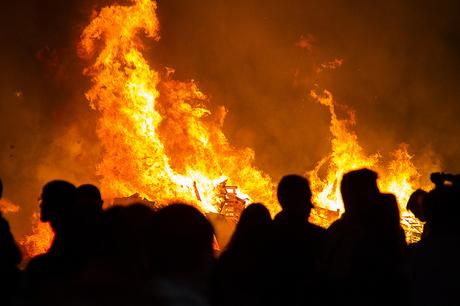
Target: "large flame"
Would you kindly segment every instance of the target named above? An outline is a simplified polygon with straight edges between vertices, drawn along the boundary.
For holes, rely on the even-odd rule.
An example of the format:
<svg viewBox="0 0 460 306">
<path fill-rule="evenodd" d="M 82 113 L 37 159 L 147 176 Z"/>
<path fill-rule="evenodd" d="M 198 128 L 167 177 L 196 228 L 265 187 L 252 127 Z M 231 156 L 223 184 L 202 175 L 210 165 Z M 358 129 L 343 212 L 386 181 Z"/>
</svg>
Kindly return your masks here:
<svg viewBox="0 0 460 306">
<path fill-rule="evenodd" d="M 320 103 L 328 107 L 331 115 L 331 120 L 330 131 L 332 135 L 331 145 L 332 153 L 328 156 L 322 159 L 312 171 L 308 174 L 310 181 L 313 194 L 313 202 L 320 206 L 334 211 L 339 210 L 343 212 L 343 204 L 341 200 L 340 189 L 340 181 L 343 175 L 349 171 L 361 168 L 372 168 L 377 163 L 379 156 L 375 155 L 367 156 L 364 152 L 363 148 L 358 144 L 357 135 L 350 130 L 348 126 L 353 126 L 355 122 L 353 112 L 349 111 L 349 118 L 345 119 L 338 119 L 335 110 L 335 106 L 331 92 L 325 91 L 323 95 L 319 95 L 313 91 L 309 94 Z M 324 180 L 320 177 L 319 173 L 326 164 L 328 167 Z"/>
<path fill-rule="evenodd" d="M 412 243 L 418 238 L 411 235 L 414 230 L 419 231 L 420 223 L 413 219 L 406 210 L 406 204 L 413 191 L 421 185 L 419 173 L 412 160 L 413 156 L 408 153 L 408 145 L 402 144 L 393 151 L 391 161 L 386 165 L 382 163 L 380 154 L 368 155 L 359 144 L 357 135 L 350 129 L 355 123 L 355 116 L 353 111 L 347 109 L 348 118 L 339 119 L 336 113 L 337 104 L 330 92 L 325 91 L 321 94 L 313 91 L 309 94 L 318 102 L 328 107 L 331 117 L 330 129 L 332 136 L 331 145 L 332 153 L 320 161 L 314 169 L 308 173 L 313 193 L 313 202 L 318 206 L 343 213 L 344 207 L 340 192 L 340 184 L 343 174 L 361 168 L 369 168 L 377 171 L 379 175 L 379 188 L 384 192 L 389 192 L 395 194 L 403 218 L 411 218 L 410 223 L 403 223 Z M 320 171 L 325 171 L 325 175 L 320 175 Z"/>
<path fill-rule="evenodd" d="M 84 71 L 92 80 L 92 88 L 85 94 L 91 106 L 100 113 L 96 129 L 104 151 L 98 170 L 101 180 L 100 186 L 105 198 L 127 197 L 134 194 L 162 205 L 172 201 L 184 201 L 194 204 L 205 212 L 215 212 L 219 210 L 219 202 L 216 187 L 224 181 L 239 188 L 239 197 L 248 201 L 258 201 L 266 204 L 272 213 L 279 211 L 274 194 L 274 185 L 270 177 L 254 167 L 254 151 L 250 149 L 237 149 L 230 145 L 222 130 L 226 110 L 222 106 L 212 113 L 206 105 L 209 100 L 194 81 L 181 82 L 173 79 L 174 69 L 165 68 L 163 73 L 152 69 L 144 55 L 143 39 L 159 40 L 159 24 L 156 12 L 156 2 L 152 0 L 132 0 L 129 6 L 115 5 L 103 8 L 83 31 L 79 47 L 79 56 L 95 62 Z M 328 108 L 331 115 L 332 153 L 320 161 L 313 171 L 308 172 L 313 193 L 313 202 L 319 207 L 329 210 L 344 212 L 339 187 L 343 174 L 351 170 L 366 167 L 377 170 L 380 176 L 379 183 L 382 190 L 396 195 L 404 216 L 408 216 L 403 207 L 418 183 L 419 174 L 405 145 L 401 145 L 393 153 L 393 159 L 389 164 L 383 165 L 379 154 L 368 155 L 359 144 L 357 135 L 351 129 L 355 122 L 352 110 L 347 111 L 348 117 L 340 120 L 336 113 L 336 104 L 331 94 L 326 91 L 322 94 L 310 93 L 314 99 Z M 36 214 L 33 234 L 22 241 L 29 255 L 46 252 L 53 235 L 48 225 L 40 223 Z M 326 222 L 321 218 L 311 219 L 325 227 L 339 215 L 334 215 Z M 318 69 L 333 68 L 341 65 L 341 60 L 336 60 Z"/>
<path fill-rule="evenodd" d="M 95 62 L 85 73 L 92 77 L 93 85 L 86 95 L 92 106 L 100 112 L 97 131 L 105 151 L 97 172 L 102 177 L 101 186 L 103 194 L 108 198 L 125 197 L 137 193 L 142 197 L 162 204 L 172 200 L 181 200 L 194 203 L 207 212 L 217 212 L 216 187 L 225 180 L 230 184 L 239 186 L 241 197 L 263 201 L 273 210 L 273 186 L 269 177 L 253 166 L 254 152 L 250 149 L 237 149 L 231 146 L 222 131 L 223 120 L 226 112 L 223 107 L 214 114 L 205 106 L 207 99 L 194 81 L 183 82 L 172 80 L 173 70 L 169 68 L 163 75 L 152 69 L 143 54 L 142 34 L 157 41 L 159 25 L 156 13 L 156 2 L 149 0 L 134 0 L 131 6 L 114 5 L 102 9 L 86 28 L 81 36 L 80 55 L 87 58 L 98 52 Z"/>
<path fill-rule="evenodd" d="M 340 182 L 343 175 L 349 171 L 364 168 L 368 168 L 376 170 L 379 174 L 379 186 L 381 190 L 395 194 L 401 209 L 405 210 L 405 205 L 411 194 L 420 183 L 419 180 L 420 176 L 415 166 L 412 161 L 412 157 L 408 152 L 408 146 L 402 143 L 392 154 L 393 159 L 386 165 L 382 164 L 380 154 L 367 155 L 360 145 L 356 134 L 350 129 L 355 123 L 355 117 L 354 112 L 348 109 L 348 118 L 343 119 L 339 119 L 335 110 L 336 104 L 331 93 L 325 90 L 321 96 L 313 91 L 310 94 L 316 101 L 328 107 L 331 115 L 331 122 L 330 129 L 332 136 L 331 145 L 332 153 L 320 161 L 313 171 L 309 172 L 315 203 L 331 210 L 339 210 L 343 212 L 343 203 L 340 194 Z M 327 165 L 325 178 L 321 178 L 319 172 Z"/>
</svg>

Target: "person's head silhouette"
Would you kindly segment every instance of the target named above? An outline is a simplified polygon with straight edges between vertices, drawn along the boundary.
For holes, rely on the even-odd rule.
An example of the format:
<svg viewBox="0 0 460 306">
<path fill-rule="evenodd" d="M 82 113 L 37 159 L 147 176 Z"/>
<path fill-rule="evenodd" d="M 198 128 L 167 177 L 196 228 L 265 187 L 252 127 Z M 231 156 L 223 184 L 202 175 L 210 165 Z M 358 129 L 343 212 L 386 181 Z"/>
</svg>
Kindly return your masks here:
<svg viewBox="0 0 460 306">
<path fill-rule="evenodd" d="M 440 185 L 427 193 L 425 200 L 425 206 L 428 222 L 431 223 L 431 229 L 433 233 L 444 235 L 455 235 L 458 237 L 460 231 L 457 225 L 457 220 L 460 213 L 460 193 L 456 188 L 450 185 Z"/>
<path fill-rule="evenodd" d="M 377 183 L 377 179 L 378 177 L 376 172 L 369 169 L 364 168 L 362 169 L 354 170 L 344 174 L 341 183 L 341 193 L 344 204 L 345 212 L 348 214 L 353 214 L 357 213 L 359 214 L 371 206 L 369 202 L 374 200 L 376 196 L 378 196 L 380 192 Z"/>
<path fill-rule="evenodd" d="M 287 175 L 282 178 L 278 185 L 277 192 L 278 200 L 281 206 L 283 211 L 292 214 L 300 214 L 308 216 L 313 206 L 311 202 L 311 198 L 312 194 L 310 188 L 308 180 L 304 177 L 297 175 Z"/>
<path fill-rule="evenodd" d="M 187 273 L 200 270 L 202 266 L 208 264 L 213 255 L 213 243 L 214 231 L 212 225 L 200 211 L 194 207 L 181 203 L 176 203 L 161 209 L 154 215 L 152 225 L 152 243 L 155 249 L 153 253 L 154 261 L 160 263 L 157 268 L 162 273 Z"/>
<path fill-rule="evenodd" d="M 76 198 L 79 211 L 80 210 L 86 214 L 92 214 L 90 215 L 98 214 L 102 213 L 103 200 L 101 194 L 99 190 L 95 185 L 89 184 L 84 184 L 77 187 L 76 193 Z"/>
<path fill-rule="evenodd" d="M 239 219 L 237 227 L 240 227 L 244 232 L 249 231 L 254 227 L 263 226 L 270 224 L 271 220 L 270 212 L 263 204 L 259 203 L 252 203 L 243 210 Z"/>
<path fill-rule="evenodd" d="M 267 231 L 269 230 L 272 222 L 271 216 L 269 211 L 263 204 L 259 203 L 252 203 L 243 210 L 241 214 L 237 225 L 235 231 L 229 244 L 229 248 L 242 245 L 244 248 L 249 244 L 257 243 L 259 239 L 260 240 L 264 238 L 264 235 L 268 235 Z"/>
<path fill-rule="evenodd" d="M 412 212 L 416 218 L 423 222 L 427 221 L 426 218 L 427 217 L 425 205 L 425 200 L 428 193 L 424 190 L 420 189 L 415 190 L 410 196 L 408 201 L 406 205 L 406 210 Z"/>
<path fill-rule="evenodd" d="M 54 180 L 49 182 L 43 187 L 40 199 L 40 218 L 42 222 L 49 222 L 55 232 L 59 231 L 68 221 L 71 216 L 76 194 L 76 187 L 72 184 L 66 181 L 60 180 Z"/>
</svg>

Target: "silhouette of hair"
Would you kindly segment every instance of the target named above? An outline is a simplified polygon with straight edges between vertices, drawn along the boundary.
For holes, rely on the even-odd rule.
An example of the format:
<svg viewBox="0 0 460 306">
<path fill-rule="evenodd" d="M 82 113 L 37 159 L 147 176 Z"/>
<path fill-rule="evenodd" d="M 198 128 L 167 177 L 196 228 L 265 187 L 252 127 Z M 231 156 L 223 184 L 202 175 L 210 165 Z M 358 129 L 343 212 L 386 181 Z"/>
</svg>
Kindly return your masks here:
<svg viewBox="0 0 460 306">
<path fill-rule="evenodd" d="M 418 189 L 412 193 L 407 203 L 406 208 L 407 210 L 412 212 L 416 218 L 423 222 L 426 221 L 426 212 L 424 207 L 425 205 L 425 200 L 427 194 L 429 194 L 425 191 L 421 189 Z"/>
<path fill-rule="evenodd" d="M 104 211 L 104 227 L 109 236 L 114 240 L 114 244 L 118 244 L 133 240 L 133 236 L 139 236 L 135 238 L 138 239 L 140 235 L 147 234 L 153 214 L 152 208 L 141 203 L 134 203 L 128 206 L 123 206 L 119 205 L 113 206 Z"/>
<path fill-rule="evenodd" d="M 68 213 L 73 208 L 72 205 L 74 203 L 76 194 L 76 187 L 72 184 L 66 181 L 60 180 L 53 180 L 44 185 L 41 195 L 41 221 L 46 222 L 48 221 L 52 222 L 54 217 L 62 216 L 62 214 Z"/>
<path fill-rule="evenodd" d="M 82 214 L 87 215 L 85 214 L 92 215 L 99 215 L 102 211 L 103 201 L 99 189 L 95 186 L 91 184 L 83 184 L 78 187 L 76 191 L 77 191 L 77 195 L 78 207 Z"/>
<path fill-rule="evenodd" d="M 77 189 L 78 195 L 94 201 L 94 202 L 98 202 L 102 205 L 103 202 L 102 197 L 100 191 L 95 185 L 89 184 L 83 184 L 77 187 Z"/>
<path fill-rule="evenodd" d="M 0 283 L 4 284 L 2 278 L 6 276 L 2 275 L 2 273 L 9 273 L 4 267 L 14 267 L 20 263 L 22 259 L 22 255 L 19 249 L 11 232 L 9 223 L 3 216 L 0 210 L 0 272 Z M 0 200 L 2 197 L 3 186 L 0 178 Z M 1 296 L 0 299 L 1 302 Z"/>
<path fill-rule="evenodd" d="M 272 222 L 270 214 L 266 207 L 259 203 L 253 203 L 246 207 L 242 212 L 235 230 L 231 239 L 224 250 L 217 259 L 210 281 L 210 295 L 211 305 L 229 306 L 238 305 L 271 305 L 265 302 L 265 296 L 269 296 L 267 288 L 273 283 L 272 258 L 272 243 L 273 233 Z"/>
<path fill-rule="evenodd" d="M 377 173 L 369 169 L 363 168 L 365 169 L 354 170 L 344 174 L 341 183 L 341 193 L 344 204 L 345 211 L 349 214 L 355 210 L 359 210 L 363 209 L 362 205 L 368 205 L 367 201 L 375 196 L 379 191 L 377 184 Z"/>
<path fill-rule="evenodd" d="M 287 175 L 282 178 L 278 184 L 277 193 L 278 200 L 283 210 L 302 210 L 309 206 L 312 207 L 310 200 L 312 195 L 308 180 L 304 177 L 297 175 Z"/>
<path fill-rule="evenodd" d="M 425 205 L 427 215 L 431 222 L 433 232 L 445 234 L 457 234 L 459 231 L 457 224 L 458 215 L 460 214 L 460 194 L 458 190 L 451 186 L 446 185 L 437 187 L 426 194 Z"/>
<path fill-rule="evenodd" d="M 236 246 L 246 245 L 246 241 L 250 243 L 254 241 L 256 237 L 260 237 L 268 233 L 266 233 L 270 226 L 272 221 L 271 216 L 267 208 L 263 204 L 259 203 L 253 203 L 246 207 L 241 214 L 237 225 L 234 233 L 231 240 L 226 248 L 232 248 Z"/>
<path fill-rule="evenodd" d="M 152 224 L 153 245 L 154 249 L 152 254 L 154 262 L 158 262 L 157 270 L 166 273 L 186 273 L 200 268 L 206 258 L 212 258 L 213 254 L 213 239 L 214 231 L 212 226 L 203 214 L 194 207 L 180 203 L 176 203 L 161 209 L 154 216 Z"/>
</svg>

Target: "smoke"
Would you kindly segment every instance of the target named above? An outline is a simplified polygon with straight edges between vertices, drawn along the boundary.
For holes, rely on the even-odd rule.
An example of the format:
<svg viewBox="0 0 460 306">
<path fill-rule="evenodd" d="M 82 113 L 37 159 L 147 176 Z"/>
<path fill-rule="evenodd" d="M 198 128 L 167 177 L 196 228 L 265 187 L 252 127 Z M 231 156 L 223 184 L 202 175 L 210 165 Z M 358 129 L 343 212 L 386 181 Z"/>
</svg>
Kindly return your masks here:
<svg viewBox="0 0 460 306">
<path fill-rule="evenodd" d="M 459 152 L 460 106 L 457 85 L 460 78 L 460 4 L 456 1 L 420 1 L 416 3 L 396 1 L 356 1 L 252 0 L 238 1 L 208 0 L 158 0 L 161 39 L 159 43 L 149 42 L 144 54 L 156 69 L 176 68 L 175 77 L 182 80 L 195 79 L 211 100 L 210 108 L 216 110 L 218 105 L 224 105 L 229 111 L 224 125 L 225 132 L 231 143 L 238 147 L 251 147 L 256 151 L 256 165 L 276 179 L 288 172 L 305 173 L 330 151 L 329 114 L 327 109 L 312 101 L 308 94 L 312 88 L 325 88 L 332 92 L 337 101 L 356 110 L 357 121 L 356 130 L 363 148 L 370 153 L 379 152 L 384 154 L 393 150 L 398 143 L 405 142 L 422 165 L 426 160 L 440 159 L 445 171 L 460 172 Z M 0 174 L 5 184 L 5 196 L 21 206 L 20 212 L 10 218 L 14 228 L 19 233 L 27 232 L 41 187 L 47 180 L 59 177 L 77 183 L 96 182 L 95 169 L 101 154 L 95 131 L 97 113 L 89 108 L 83 93 L 90 87 L 89 80 L 82 75 L 82 70 L 91 64 L 77 58 L 76 47 L 80 33 L 94 10 L 112 2 L 92 0 L 23 0 L 3 3 L 0 36 L 2 40 L 0 110 Z M 320 66 L 336 59 L 344 60 L 340 67 L 332 69 Z"/>
<path fill-rule="evenodd" d="M 453 1 L 405 3 L 398 1 L 254 1 L 159 1 L 162 40 L 151 53 L 154 60 L 173 67 L 186 78 L 195 78 L 216 103 L 227 105 L 229 112 L 224 130 L 235 145 L 255 147 L 257 164 L 276 178 L 287 172 L 301 172 L 310 168 L 328 152 L 330 135 L 328 129 L 329 118 L 327 110 L 312 102 L 308 95 L 309 90 L 317 85 L 331 91 L 339 102 L 356 110 L 358 135 L 364 148 L 370 152 L 390 152 L 401 142 L 409 143 L 409 150 L 418 157 L 431 149 L 449 171 L 458 171 L 460 166 L 455 157 L 460 150 L 457 133 L 460 124 L 456 118 L 459 111 L 457 83 L 459 76 L 459 4 Z M 317 67 L 335 59 L 342 59 L 343 63 L 339 69 L 317 72 Z"/>
<path fill-rule="evenodd" d="M 67 179 L 79 184 L 83 181 L 95 181 L 94 170 L 98 156 L 97 140 L 94 129 L 96 115 L 88 109 L 83 93 L 88 84 L 81 74 L 83 67 L 77 59 L 74 46 L 78 40 L 80 23 L 89 18 L 90 10 L 84 15 L 78 8 L 82 1 L 11 1 L 2 6 L 1 30 L 2 50 L 1 64 L 0 143 L 0 175 L 4 182 L 5 192 L 4 196 L 20 206 L 20 212 L 9 217 L 13 229 L 19 237 L 31 229 L 31 213 L 37 209 L 37 199 L 40 193 L 41 186 L 49 180 L 57 178 Z"/>
</svg>

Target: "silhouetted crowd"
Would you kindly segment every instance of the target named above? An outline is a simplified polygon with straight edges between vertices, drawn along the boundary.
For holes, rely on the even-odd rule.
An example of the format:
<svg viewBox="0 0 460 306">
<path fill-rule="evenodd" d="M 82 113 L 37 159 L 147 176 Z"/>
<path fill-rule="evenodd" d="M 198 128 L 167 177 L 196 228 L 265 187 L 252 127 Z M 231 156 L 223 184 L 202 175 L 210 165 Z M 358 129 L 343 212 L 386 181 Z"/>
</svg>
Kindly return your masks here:
<svg viewBox="0 0 460 306">
<path fill-rule="evenodd" d="M 143 204 L 115 205 L 104 209 L 101 194 L 96 186 L 88 184 L 76 186 L 66 181 L 54 180 L 44 185 L 40 197 L 40 217 L 42 222 L 49 222 L 55 235 L 48 252 L 31 258 L 22 269 L 22 255 L 5 219 L 0 216 L 0 305 L 134 305 L 189 306 L 336 305 L 460 305 L 460 254 L 459 250 L 460 178 L 439 173 L 431 175 L 435 186 L 431 191 L 416 190 L 409 199 L 406 208 L 425 224 L 420 242 L 408 245 L 400 221 L 400 214 L 395 195 L 380 192 L 377 183 L 377 174 L 367 168 L 345 173 L 340 186 L 345 212 L 327 230 L 308 222 L 313 205 L 308 179 L 298 175 L 285 175 L 278 184 L 277 195 L 281 210 L 273 219 L 265 206 L 260 203 L 250 204 L 244 209 L 231 239 L 223 250 L 217 250 L 214 229 L 204 214 L 193 206 L 179 203 L 157 208 Z"/>
</svg>

